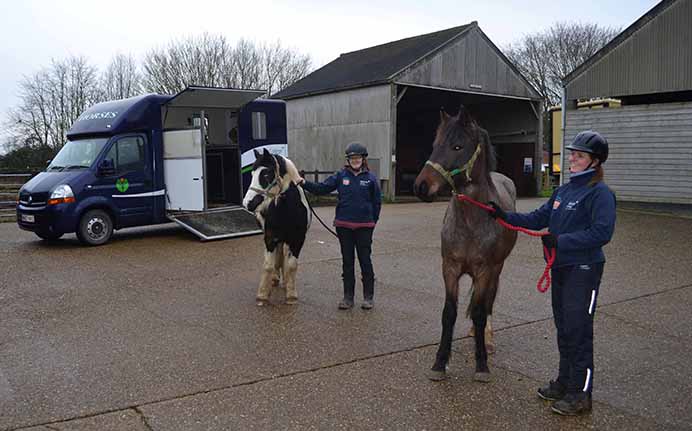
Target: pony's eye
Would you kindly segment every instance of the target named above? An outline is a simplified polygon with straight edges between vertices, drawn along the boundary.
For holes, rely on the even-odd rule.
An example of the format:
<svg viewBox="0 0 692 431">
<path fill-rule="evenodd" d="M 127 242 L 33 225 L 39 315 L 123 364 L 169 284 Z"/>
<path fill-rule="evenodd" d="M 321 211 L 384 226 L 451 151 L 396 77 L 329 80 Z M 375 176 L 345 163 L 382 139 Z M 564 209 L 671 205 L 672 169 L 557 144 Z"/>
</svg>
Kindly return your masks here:
<svg viewBox="0 0 692 431">
<path fill-rule="evenodd" d="M 461 149 L 462 147 L 458 145 L 457 145 L 452 148 L 456 151 L 462 150 Z"/>
</svg>

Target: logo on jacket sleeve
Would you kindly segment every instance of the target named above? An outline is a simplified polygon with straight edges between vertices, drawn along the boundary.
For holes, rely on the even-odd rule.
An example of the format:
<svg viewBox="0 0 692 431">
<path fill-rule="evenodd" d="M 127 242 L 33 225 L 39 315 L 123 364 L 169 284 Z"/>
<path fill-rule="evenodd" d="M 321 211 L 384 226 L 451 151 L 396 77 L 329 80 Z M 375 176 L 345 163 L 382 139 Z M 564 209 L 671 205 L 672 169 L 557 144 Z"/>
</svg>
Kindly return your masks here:
<svg viewBox="0 0 692 431">
<path fill-rule="evenodd" d="M 553 203 L 553 210 L 557 210 L 559 207 L 561 203 L 559 196 L 558 198 L 557 196 Z"/>
<path fill-rule="evenodd" d="M 343 178 L 342 183 L 344 186 L 348 186 L 350 184 L 350 180 L 347 178 Z"/>
</svg>

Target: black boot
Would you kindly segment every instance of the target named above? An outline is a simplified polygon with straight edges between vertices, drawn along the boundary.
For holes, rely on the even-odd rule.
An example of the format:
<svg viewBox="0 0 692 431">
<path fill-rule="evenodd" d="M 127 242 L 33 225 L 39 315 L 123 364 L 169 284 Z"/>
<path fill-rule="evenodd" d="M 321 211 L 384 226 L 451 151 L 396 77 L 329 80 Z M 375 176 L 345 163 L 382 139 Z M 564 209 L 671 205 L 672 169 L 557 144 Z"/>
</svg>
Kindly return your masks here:
<svg viewBox="0 0 692 431">
<path fill-rule="evenodd" d="M 364 276 L 362 280 L 363 286 L 363 291 L 364 301 L 360 307 L 368 311 L 374 307 L 374 285 L 375 281 L 373 276 L 368 277 Z"/>
<path fill-rule="evenodd" d="M 552 408 L 553 412 L 561 415 L 570 416 L 574 416 L 587 413 L 592 410 L 592 401 L 590 393 L 580 393 L 576 394 L 572 393 L 568 393 L 564 398 L 553 403 Z"/>
<path fill-rule="evenodd" d="M 551 380 L 548 384 L 538 389 L 537 393 L 539 397 L 545 400 L 551 401 L 555 401 L 560 400 L 565 397 L 566 393 L 566 388 L 563 384 L 558 381 L 553 381 Z"/>
</svg>

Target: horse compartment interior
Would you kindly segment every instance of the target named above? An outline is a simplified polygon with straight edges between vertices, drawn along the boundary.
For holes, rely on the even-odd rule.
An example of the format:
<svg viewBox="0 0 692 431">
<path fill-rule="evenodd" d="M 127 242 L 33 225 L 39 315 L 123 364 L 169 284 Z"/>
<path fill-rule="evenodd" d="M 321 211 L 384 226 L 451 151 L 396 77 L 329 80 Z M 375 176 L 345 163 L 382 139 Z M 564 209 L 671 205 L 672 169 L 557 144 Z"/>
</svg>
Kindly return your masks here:
<svg viewBox="0 0 692 431">
<path fill-rule="evenodd" d="M 240 151 L 237 136 L 238 110 L 212 108 L 201 110 L 194 108 L 174 107 L 168 109 L 164 123 L 164 157 L 171 156 L 166 159 L 170 166 L 166 166 L 166 173 L 170 170 L 177 171 L 187 168 L 182 161 L 185 157 L 194 158 L 203 152 L 204 161 L 200 160 L 206 175 L 206 183 L 204 199 L 206 207 L 240 205 L 242 198 L 242 190 L 240 166 Z M 181 135 L 188 137 L 184 144 L 174 138 Z M 167 176 L 172 177 L 182 172 L 170 172 Z M 200 148 L 202 141 L 202 133 L 204 133 L 204 145 Z M 202 111 L 205 119 L 202 128 Z"/>
</svg>

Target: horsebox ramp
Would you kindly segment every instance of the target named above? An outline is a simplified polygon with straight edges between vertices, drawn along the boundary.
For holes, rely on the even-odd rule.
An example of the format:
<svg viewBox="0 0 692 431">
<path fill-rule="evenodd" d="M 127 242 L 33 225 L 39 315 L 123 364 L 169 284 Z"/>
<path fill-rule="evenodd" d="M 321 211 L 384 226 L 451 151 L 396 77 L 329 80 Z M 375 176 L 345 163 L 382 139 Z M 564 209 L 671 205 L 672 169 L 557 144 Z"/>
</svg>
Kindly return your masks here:
<svg viewBox="0 0 692 431">
<path fill-rule="evenodd" d="M 263 233 L 254 215 L 241 206 L 232 206 L 200 212 L 193 212 L 181 213 L 169 212 L 168 217 L 172 220 L 197 236 L 204 241 L 228 238 Z"/>
</svg>

